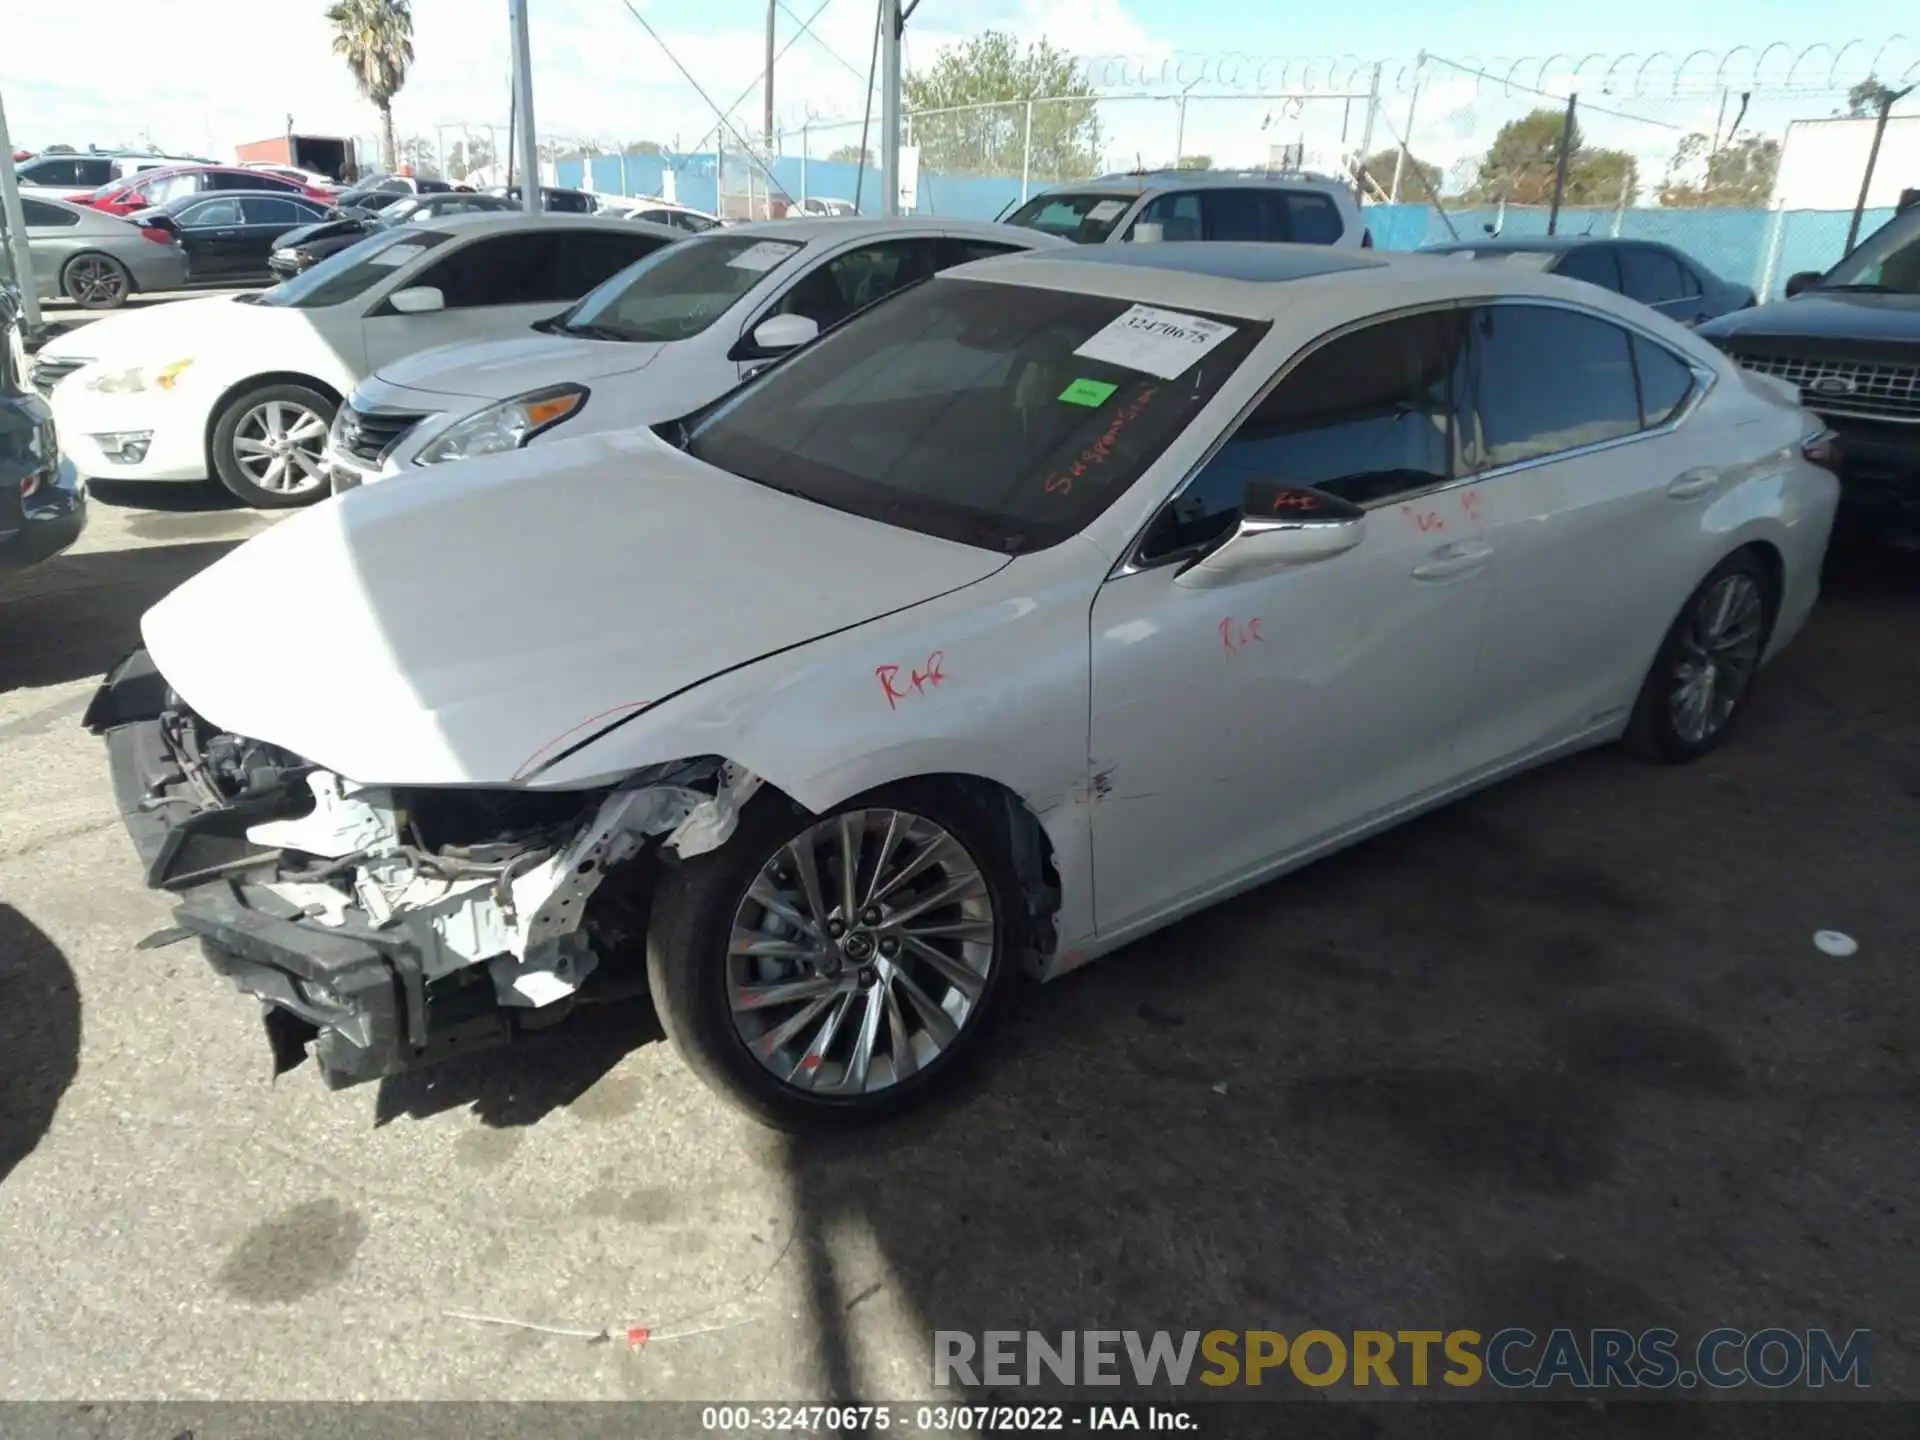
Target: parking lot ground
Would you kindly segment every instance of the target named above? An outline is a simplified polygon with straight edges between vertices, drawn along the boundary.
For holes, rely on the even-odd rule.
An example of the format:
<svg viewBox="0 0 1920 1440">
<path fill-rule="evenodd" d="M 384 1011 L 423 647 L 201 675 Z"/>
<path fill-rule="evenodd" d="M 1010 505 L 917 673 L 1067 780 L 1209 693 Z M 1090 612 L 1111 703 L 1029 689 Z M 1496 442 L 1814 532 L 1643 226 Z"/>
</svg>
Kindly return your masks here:
<svg viewBox="0 0 1920 1440">
<path fill-rule="evenodd" d="M 267 521 L 227 510 L 154 514 L 101 505 L 83 548 L 0 595 L 0 1398 L 670 1398 L 927 1397 L 931 1329 L 1393 1329 L 1825 1327 L 1874 1331 L 1874 1391 L 1920 1398 L 1920 929 L 1915 802 L 1920 799 L 1920 578 L 1895 562 L 1836 576 L 1810 630 L 1762 683 L 1733 743 L 1697 766 L 1661 771 L 1598 752 L 1512 782 L 1148 939 L 1020 1002 L 976 1084 L 932 1112 L 859 1139 L 797 1145 L 737 1120 L 674 1060 L 642 1004 L 590 1013 L 539 1043 L 406 1080 L 330 1094 L 306 1068 L 272 1082 L 256 1009 L 168 936 L 165 900 L 143 889 L 110 799 L 103 750 L 77 723 L 98 674 L 132 642 L 141 607 Z M 260 594 L 319 667 L 326 664 L 324 599 Z M 1857 955 L 1830 959 L 1810 939 L 1822 927 L 1855 935 Z M 451 1316 L 452 1310 L 556 1328 L 563 1335 Z"/>
</svg>

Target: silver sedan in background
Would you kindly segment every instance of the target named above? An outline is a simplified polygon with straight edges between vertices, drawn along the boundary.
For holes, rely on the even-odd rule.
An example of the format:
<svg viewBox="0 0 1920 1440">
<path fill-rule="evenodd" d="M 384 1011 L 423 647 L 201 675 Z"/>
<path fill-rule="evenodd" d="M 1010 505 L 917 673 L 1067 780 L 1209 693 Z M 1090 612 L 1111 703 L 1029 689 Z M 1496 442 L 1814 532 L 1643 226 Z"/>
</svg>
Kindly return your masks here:
<svg viewBox="0 0 1920 1440">
<path fill-rule="evenodd" d="M 122 218 L 60 200 L 22 195 L 21 200 L 38 296 L 42 299 L 68 298 L 88 309 L 116 309 L 133 293 L 175 290 L 187 284 L 188 257 L 175 238 L 161 231 L 144 231 Z"/>
</svg>

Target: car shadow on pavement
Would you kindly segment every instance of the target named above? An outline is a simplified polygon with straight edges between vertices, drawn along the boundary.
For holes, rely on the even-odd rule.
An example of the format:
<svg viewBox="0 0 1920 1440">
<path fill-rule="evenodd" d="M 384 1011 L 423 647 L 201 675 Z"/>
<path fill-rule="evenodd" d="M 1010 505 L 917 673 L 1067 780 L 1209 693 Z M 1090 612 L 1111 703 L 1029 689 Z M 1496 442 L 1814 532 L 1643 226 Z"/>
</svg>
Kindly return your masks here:
<svg viewBox="0 0 1920 1440">
<path fill-rule="evenodd" d="M 238 541 L 226 540 L 69 554 L 55 558 L 0 585 L 0 691 L 48 686 L 101 674 L 140 643 L 139 621 L 145 611 L 179 584 L 235 547 Z"/>
<path fill-rule="evenodd" d="M 59 947 L 16 908 L 0 902 L 0 1184 L 31 1153 L 50 1126 L 61 1099 L 77 1072 L 82 1007 L 75 977 Z"/>
<path fill-rule="evenodd" d="M 525 1035 L 511 1044 L 380 1081 L 376 1102 L 375 1125 L 384 1125 L 401 1116 L 420 1119 L 457 1109 L 466 1109 L 485 1126 L 511 1127 L 535 1124 L 555 1110 L 573 1106 L 632 1051 L 664 1038 L 650 1002 L 643 997 L 587 1006 L 552 1030 Z"/>
<path fill-rule="evenodd" d="M 210 480 L 198 483 L 150 482 L 93 479 L 88 482 L 88 496 L 94 502 L 117 509 L 128 508 L 162 513 L 227 512 L 243 510 L 241 502 L 222 486 Z"/>
</svg>

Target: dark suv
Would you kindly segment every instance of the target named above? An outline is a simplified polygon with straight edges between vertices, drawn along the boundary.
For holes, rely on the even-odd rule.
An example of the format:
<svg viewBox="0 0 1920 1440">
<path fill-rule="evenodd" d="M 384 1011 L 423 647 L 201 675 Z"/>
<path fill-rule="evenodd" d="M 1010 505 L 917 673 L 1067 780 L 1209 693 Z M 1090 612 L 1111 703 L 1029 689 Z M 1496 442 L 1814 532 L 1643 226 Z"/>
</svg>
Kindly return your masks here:
<svg viewBox="0 0 1920 1440">
<path fill-rule="evenodd" d="M 0 576 L 60 553 L 76 540 L 85 524 L 85 490 L 71 466 L 61 462 L 50 406 L 29 386 L 23 340 L 24 304 L 12 277 L 12 254 L 4 223 L 0 223 Z"/>
<path fill-rule="evenodd" d="M 1871 528 L 1886 542 L 1906 548 L 1920 547 L 1920 199 L 1909 196 L 1898 213 L 1824 275 L 1806 271 L 1789 279 L 1786 300 L 1714 319 L 1697 330 L 1746 369 L 1784 379 L 1799 387 L 1802 402 L 1839 432 L 1842 454 L 1842 520 L 1853 528 Z"/>
</svg>

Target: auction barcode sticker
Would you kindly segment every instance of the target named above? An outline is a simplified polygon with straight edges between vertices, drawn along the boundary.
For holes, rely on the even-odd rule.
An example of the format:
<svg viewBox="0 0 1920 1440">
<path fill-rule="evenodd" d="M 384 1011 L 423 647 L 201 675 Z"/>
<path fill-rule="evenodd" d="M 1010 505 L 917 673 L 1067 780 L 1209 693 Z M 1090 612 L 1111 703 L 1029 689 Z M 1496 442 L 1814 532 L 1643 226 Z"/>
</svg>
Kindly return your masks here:
<svg viewBox="0 0 1920 1440">
<path fill-rule="evenodd" d="M 785 244 L 777 242 L 758 242 L 727 262 L 729 267 L 761 272 L 769 271 L 801 248 L 798 244 Z"/>
<path fill-rule="evenodd" d="M 1234 327 L 1184 313 L 1135 304 L 1076 348 L 1074 355 L 1112 363 L 1171 381 L 1234 333 Z"/>
</svg>

